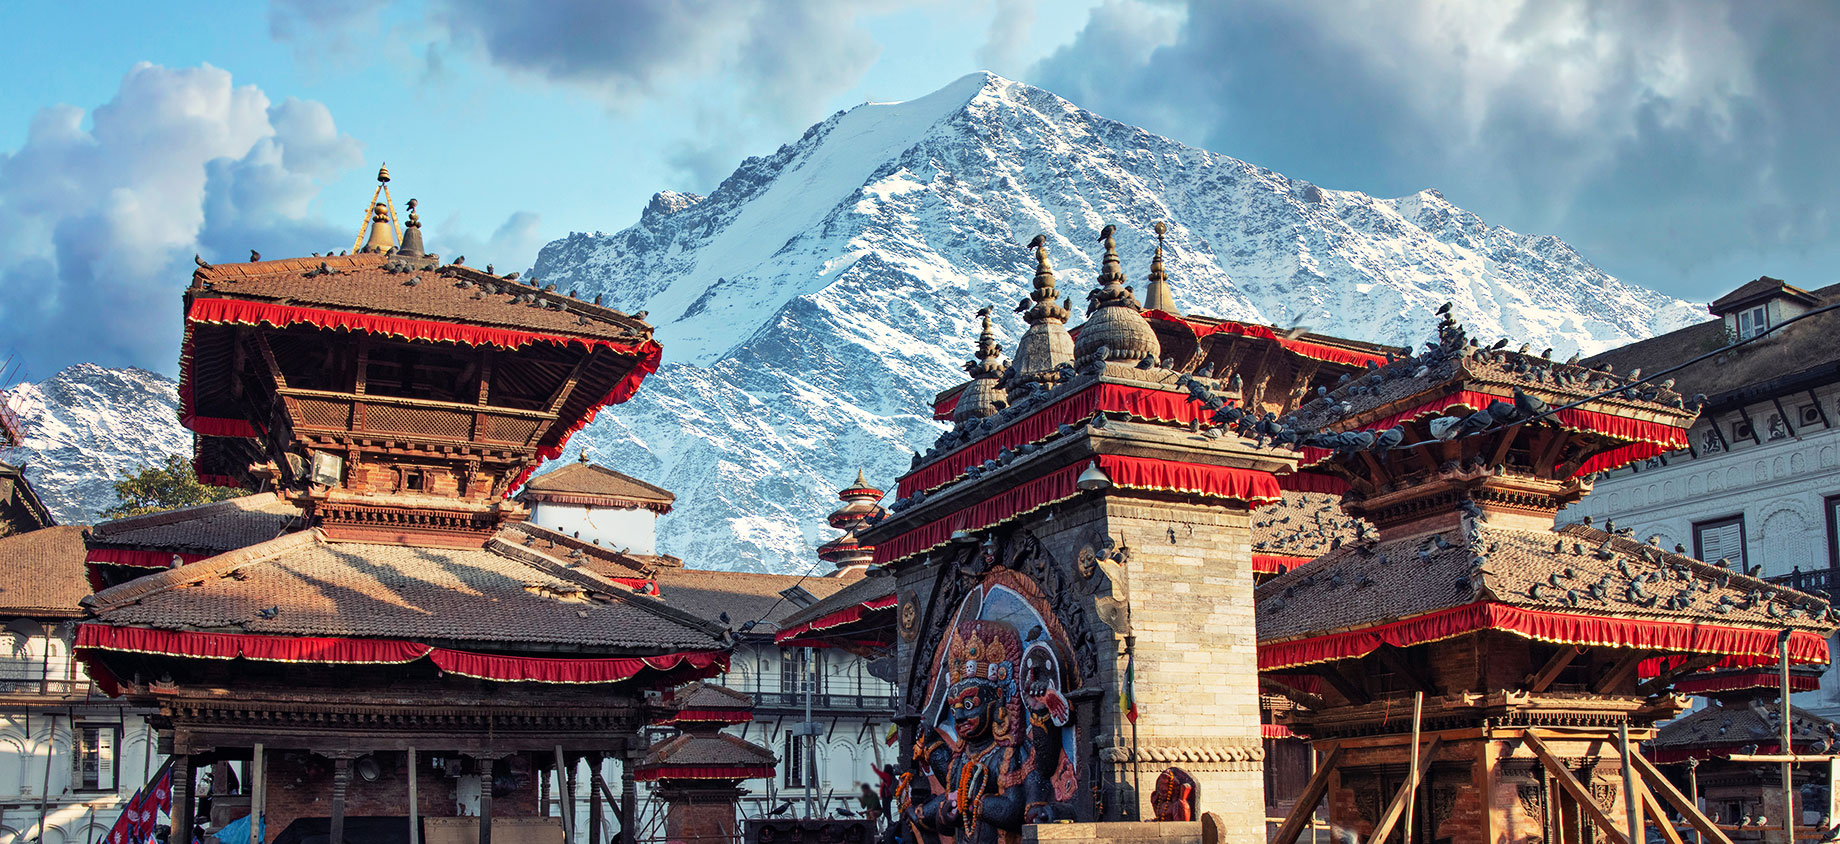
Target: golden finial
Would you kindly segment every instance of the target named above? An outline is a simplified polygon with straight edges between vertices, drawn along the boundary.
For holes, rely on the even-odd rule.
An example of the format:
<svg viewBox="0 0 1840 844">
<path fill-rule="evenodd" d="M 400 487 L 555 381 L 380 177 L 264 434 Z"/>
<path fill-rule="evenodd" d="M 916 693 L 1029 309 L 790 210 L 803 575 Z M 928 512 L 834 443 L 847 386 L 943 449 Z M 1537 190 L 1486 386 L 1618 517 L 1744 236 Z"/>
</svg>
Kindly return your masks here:
<svg viewBox="0 0 1840 844">
<path fill-rule="evenodd" d="M 377 181 L 381 184 L 387 184 L 391 178 L 386 164 L 381 165 L 377 177 Z"/>
<path fill-rule="evenodd" d="M 390 176 L 386 165 L 381 165 L 377 175 L 378 185 L 366 210 L 366 214 L 352 248 L 353 253 L 364 252 L 379 253 L 388 251 L 399 246 L 400 236 L 388 186 Z"/>
<path fill-rule="evenodd" d="M 865 488 L 869 488 L 869 484 L 866 478 L 864 470 L 860 468 L 854 484 L 854 488 L 862 489 Z"/>
<path fill-rule="evenodd" d="M 1154 227 L 1158 240 L 1153 256 L 1146 287 L 1144 305 L 1146 309 L 1155 310 L 1174 315 L 1180 315 L 1168 284 L 1163 262 L 1163 247 L 1168 226 L 1160 220 Z"/>
</svg>

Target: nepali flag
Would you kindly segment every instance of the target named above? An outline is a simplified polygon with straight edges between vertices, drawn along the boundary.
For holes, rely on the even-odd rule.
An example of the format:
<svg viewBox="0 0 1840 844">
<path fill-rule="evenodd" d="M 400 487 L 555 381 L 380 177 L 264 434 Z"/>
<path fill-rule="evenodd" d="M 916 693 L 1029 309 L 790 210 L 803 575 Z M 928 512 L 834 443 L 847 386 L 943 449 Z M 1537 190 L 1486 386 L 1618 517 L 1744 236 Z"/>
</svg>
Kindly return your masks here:
<svg viewBox="0 0 1840 844">
<path fill-rule="evenodd" d="M 171 762 L 167 761 L 149 787 L 138 790 L 125 806 L 106 839 L 107 844 L 144 844 L 153 840 L 159 815 L 163 813 L 170 814 L 171 800 Z"/>
<path fill-rule="evenodd" d="M 105 840 L 109 844 L 139 844 L 140 839 L 137 835 L 143 792 L 138 788 L 111 828 Z"/>
<path fill-rule="evenodd" d="M 1139 713 L 1134 689 L 1135 683 L 1134 652 L 1127 656 L 1122 693 L 1119 698 L 1119 707 L 1124 716 L 1134 725 L 1138 719 Z"/>
</svg>

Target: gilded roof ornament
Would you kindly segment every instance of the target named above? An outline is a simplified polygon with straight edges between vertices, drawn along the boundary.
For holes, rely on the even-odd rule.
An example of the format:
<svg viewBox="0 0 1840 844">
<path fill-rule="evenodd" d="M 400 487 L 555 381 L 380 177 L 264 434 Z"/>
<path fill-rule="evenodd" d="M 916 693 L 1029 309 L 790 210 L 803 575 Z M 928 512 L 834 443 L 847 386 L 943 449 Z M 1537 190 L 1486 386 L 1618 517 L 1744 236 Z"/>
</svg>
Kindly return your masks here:
<svg viewBox="0 0 1840 844">
<path fill-rule="evenodd" d="M 1180 314 L 1168 283 L 1163 261 L 1163 249 L 1167 227 L 1164 222 L 1160 221 L 1155 224 L 1154 229 L 1158 239 L 1147 280 L 1146 292 L 1143 305 L 1147 309 L 1155 310 L 1174 315 Z"/>
</svg>

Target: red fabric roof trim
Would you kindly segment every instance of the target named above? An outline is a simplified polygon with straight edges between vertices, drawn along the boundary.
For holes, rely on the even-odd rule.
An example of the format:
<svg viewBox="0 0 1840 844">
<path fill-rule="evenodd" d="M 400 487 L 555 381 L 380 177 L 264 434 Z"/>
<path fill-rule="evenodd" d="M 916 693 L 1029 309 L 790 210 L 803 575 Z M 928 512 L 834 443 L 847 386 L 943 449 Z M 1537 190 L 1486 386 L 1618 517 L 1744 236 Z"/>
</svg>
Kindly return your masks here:
<svg viewBox="0 0 1840 844">
<path fill-rule="evenodd" d="M 673 767 L 667 763 L 653 767 L 635 767 L 633 778 L 637 781 L 679 780 L 734 780 L 774 777 L 775 769 L 770 766 L 689 766 Z"/>
<path fill-rule="evenodd" d="M 1292 352 L 1312 359 L 1364 367 L 1370 361 L 1384 366 L 1388 362 L 1383 355 L 1374 355 L 1303 340 L 1284 338 L 1268 327 L 1229 321 L 1214 325 L 1192 322 L 1179 316 L 1158 310 L 1146 309 L 1142 313 L 1145 318 L 1181 323 L 1189 327 L 1198 338 L 1224 333 L 1270 340 Z"/>
<path fill-rule="evenodd" d="M 878 565 L 894 561 L 946 544 L 956 530 L 976 531 L 991 527 L 1077 495 L 1077 477 L 1088 465 L 1081 461 L 1000 493 L 964 509 L 915 528 L 875 546 L 874 560 Z M 1100 455 L 1095 459 L 1117 488 L 1184 492 L 1243 501 L 1252 507 L 1279 500 L 1282 493 L 1271 473 L 1153 459 Z"/>
<path fill-rule="evenodd" d="M 1259 645 L 1259 670 L 1272 671 L 1365 656 L 1381 646 L 1411 647 L 1488 629 L 1550 643 L 1630 648 L 1697 654 L 1719 654 L 1735 660 L 1754 660 L 1753 664 L 1767 664 L 1777 658 L 1777 631 L 1690 623 L 1619 619 L 1518 608 L 1491 602 L 1479 602 L 1365 629 Z M 1790 638 L 1790 660 L 1799 663 L 1828 663 L 1827 640 L 1807 631 L 1795 631 Z"/>
<path fill-rule="evenodd" d="M 182 426 L 198 434 L 212 436 L 246 438 L 257 438 L 260 434 L 248 420 L 188 415 L 181 419 Z"/>
<path fill-rule="evenodd" d="M 1296 734 L 1288 727 L 1283 725 L 1275 724 L 1261 723 L 1261 729 L 1262 737 L 1266 739 L 1286 739 L 1295 738 Z"/>
<path fill-rule="evenodd" d="M 909 497 L 916 491 L 929 491 L 950 482 L 963 475 L 966 469 L 995 457 L 1003 449 L 1043 440 L 1055 434 L 1060 426 L 1088 418 L 1098 411 L 1127 413 L 1139 420 L 1184 423 L 1212 416 L 1186 393 L 1176 393 L 1118 384 L 1095 383 L 980 439 L 934 459 L 899 479 L 896 490 L 899 497 Z"/>
<path fill-rule="evenodd" d="M 1752 671 L 1688 677 L 1676 681 L 1672 686 L 1676 692 L 1686 694 L 1701 694 L 1752 689 L 1781 689 L 1779 673 L 1767 671 Z M 1792 692 L 1814 691 L 1820 688 L 1819 677 L 1792 673 L 1790 677 L 1790 687 Z"/>
<path fill-rule="evenodd" d="M 718 723 L 735 724 L 754 721 L 753 711 L 744 709 L 723 709 L 707 708 L 705 709 L 686 709 L 655 719 L 652 723 L 660 725 L 679 723 Z"/>
<path fill-rule="evenodd" d="M 619 682 L 648 669 L 665 673 L 673 683 L 721 674 L 729 665 L 726 651 L 694 651 L 642 658 L 544 658 L 499 656 L 439 648 L 422 643 L 401 640 L 271 636 L 190 631 L 171 631 L 90 623 L 79 625 L 75 648 L 80 651 L 103 650 L 210 659 L 246 659 L 276 662 L 328 664 L 405 664 L 426 657 L 444 671 L 480 679 L 501 681 L 579 684 Z"/>
<path fill-rule="evenodd" d="M 1612 469 L 1688 446 L 1686 429 L 1602 412 L 1571 408 L 1559 411 L 1554 417 L 1564 429 L 1593 433 L 1623 441 L 1627 444 L 1603 452 L 1586 461 L 1574 476 Z M 1364 430 L 1381 431 L 1400 423 L 1430 415 L 1446 415 L 1455 407 L 1472 413 L 1486 408 L 1496 401 L 1512 401 L 1511 397 L 1473 391 L 1459 391 L 1421 404 L 1364 426 Z M 1302 452 L 1304 466 L 1316 465 L 1332 454 L 1324 449 L 1304 448 Z"/>
<path fill-rule="evenodd" d="M 1344 495 L 1350 486 L 1344 478 L 1309 471 L 1297 471 L 1277 475 L 1277 481 L 1281 489 L 1288 491 L 1337 495 Z"/>
<path fill-rule="evenodd" d="M 859 621 L 870 611 L 886 609 L 894 607 L 898 601 L 898 597 L 892 594 L 853 605 L 808 622 L 778 632 L 775 636 L 776 644 L 783 643 L 801 636 L 838 627 Z"/>
<path fill-rule="evenodd" d="M 1313 558 L 1253 553 L 1252 558 L 1252 568 L 1255 573 L 1262 574 L 1281 574 L 1297 567 L 1312 562 Z"/>
<path fill-rule="evenodd" d="M 941 421 L 950 421 L 960 398 L 963 394 L 961 389 L 942 399 L 936 400 L 933 406 L 933 419 Z"/>
<path fill-rule="evenodd" d="M 193 554 L 131 549 L 101 548 L 91 548 L 86 555 L 86 563 L 103 563 L 136 567 L 166 569 L 172 567 L 172 559 L 176 556 L 180 558 L 182 564 L 187 564 L 208 558 L 211 554 Z"/>
</svg>

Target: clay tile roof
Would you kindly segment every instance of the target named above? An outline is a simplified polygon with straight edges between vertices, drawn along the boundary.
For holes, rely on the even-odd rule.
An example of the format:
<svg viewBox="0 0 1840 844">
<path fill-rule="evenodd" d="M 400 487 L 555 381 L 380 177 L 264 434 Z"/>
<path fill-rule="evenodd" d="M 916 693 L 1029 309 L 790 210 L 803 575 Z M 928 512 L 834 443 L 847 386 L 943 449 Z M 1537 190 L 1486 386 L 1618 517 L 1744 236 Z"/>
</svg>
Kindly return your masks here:
<svg viewBox="0 0 1840 844">
<path fill-rule="evenodd" d="M 302 532 L 105 589 L 86 602 L 103 623 L 161 628 L 308 636 L 409 639 L 433 643 L 464 643 L 626 653 L 722 648 L 716 628 L 548 555 L 497 538 L 481 549 L 455 549 L 325 541 L 316 531 Z M 262 618 L 258 610 L 277 608 L 273 618 Z"/>
<path fill-rule="evenodd" d="M 261 493 L 227 500 L 105 522 L 90 528 L 90 544 L 95 547 L 128 548 L 179 553 L 223 553 L 270 540 L 299 527 L 301 511 L 296 505 L 273 494 Z"/>
<path fill-rule="evenodd" d="M 1840 312 L 1830 312 L 1804 319 L 1729 353 L 1694 364 L 1671 376 L 1676 379 L 1676 391 L 1684 395 L 1705 394 L 1715 408 L 1730 398 L 1741 398 L 1747 394 L 1767 395 L 1768 385 L 1811 375 L 1832 379 L 1840 369 Z M 1620 373 L 1638 367 L 1651 372 L 1677 365 L 1728 343 L 1723 319 L 1715 319 L 1602 353 L 1583 362 L 1589 365 L 1609 363 Z M 1812 291 L 1818 305 L 1826 305 L 1840 299 L 1840 284 Z"/>
<path fill-rule="evenodd" d="M 669 705 L 674 709 L 744 709 L 751 708 L 754 702 L 750 695 L 719 685 L 700 681 L 675 691 Z"/>
<path fill-rule="evenodd" d="M 1557 532 L 1493 528 L 1484 523 L 1470 537 L 1455 529 L 1438 534 L 1449 547 L 1440 549 L 1430 534 L 1345 546 L 1260 585 L 1256 591 L 1259 642 L 1277 642 L 1363 628 L 1486 600 L 1521 608 L 1604 617 L 1703 622 L 1722 625 L 1804 629 L 1827 635 L 1834 627 L 1825 620 L 1829 606 L 1819 598 L 1584 526 L 1570 525 Z M 1690 600 L 1684 608 L 1669 609 L 1666 602 L 1680 596 Z M 1484 559 L 1480 578 L 1472 576 L 1472 559 Z M 1607 541 L 1606 560 L 1597 551 Z M 1637 594 L 1630 586 L 1641 578 Z"/>
<path fill-rule="evenodd" d="M 796 575 L 717 571 L 696 569 L 676 569 L 659 571 L 656 578 L 663 599 L 666 603 L 704 619 L 715 620 L 723 612 L 727 612 L 736 629 L 748 621 L 760 622 L 750 633 L 769 634 L 776 631 L 800 607 L 778 594 L 796 584 L 822 599 L 854 582 L 855 578 L 833 577 L 800 577 Z"/>
<path fill-rule="evenodd" d="M 772 766 L 778 759 L 771 751 L 737 737 L 725 734 L 699 735 L 683 733 L 655 745 L 638 764 L 638 768 L 652 768 L 660 766 L 684 767 L 697 766 L 719 767 L 738 766 Z"/>
<path fill-rule="evenodd" d="M 0 538 L 0 615 L 48 618 L 79 617 L 84 614 L 79 602 L 90 593 L 84 561 L 86 552 L 81 526 L 54 526 Z"/>
<path fill-rule="evenodd" d="M 894 594 L 896 577 L 868 577 L 864 576 L 817 602 L 787 615 L 780 623 L 780 629 L 789 629 L 857 605 Z M 809 588 L 811 579 L 804 583 Z"/>
<path fill-rule="evenodd" d="M 681 568 L 682 560 L 674 556 L 638 554 L 595 544 L 530 522 L 508 524 L 500 533 L 509 541 L 525 545 L 552 556 L 569 559 L 604 577 L 615 578 L 650 577 L 658 571 L 667 568 Z M 582 552 L 582 557 L 573 557 L 571 553 L 577 550 Z"/>
<path fill-rule="evenodd" d="M 605 502 L 582 501 L 574 503 L 606 503 L 615 506 L 649 507 L 667 513 L 676 496 L 670 491 L 614 470 L 589 462 L 577 461 L 535 477 L 526 483 L 519 500 L 567 500 L 572 498 L 605 499 Z"/>
<path fill-rule="evenodd" d="M 1660 729 L 1652 743 L 1654 747 L 1731 746 L 1749 744 L 1768 744 L 1774 746 L 1780 742 L 1780 729 L 1776 721 L 1777 706 L 1773 703 L 1766 708 L 1753 701 L 1749 703 L 1713 703 L 1672 721 Z M 1792 705 L 1792 740 L 1826 738 L 1836 735 L 1836 723 Z"/>
<path fill-rule="evenodd" d="M 305 257 L 247 263 L 219 264 L 195 271 L 191 297 L 241 299 L 310 308 L 439 320 L 552 334 L 621 341 L 641 340 L 650 335 L 649 325 L 616 311 L 565 297 L 565 291 L 545 292 L 522 281 L 511 281 L 464 266 L 431 267 L 425 260 L 366 253 L 346 256 Z M 539 302 L 560 302 L 566 309 L 556 310 L 527 303 L 509 304 L 515 293 L 538 297 Z M 333 273 L 308 275 L 323 263 Z M 420 278 L 413 286 L 405 282 Z"/>
<path fill-rule="evenodd" d="M 1278 505 L 1260 508 L 1252 513 L 1252 553 L 1257 554 L 1310 559 L 1357 539 L 1357 527 L 1362 521 L 1345 514 L 1341 509 L 1339 496 L 1317 493 L 1286 491 Z"/>
</svg>

